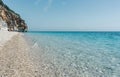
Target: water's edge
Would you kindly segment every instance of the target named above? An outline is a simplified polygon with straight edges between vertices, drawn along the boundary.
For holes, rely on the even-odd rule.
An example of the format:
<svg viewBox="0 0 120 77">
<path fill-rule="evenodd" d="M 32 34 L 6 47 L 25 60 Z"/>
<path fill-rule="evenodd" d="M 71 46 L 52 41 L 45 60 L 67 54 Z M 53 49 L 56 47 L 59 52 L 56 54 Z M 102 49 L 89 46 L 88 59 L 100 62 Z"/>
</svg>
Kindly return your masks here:
<svg viewBox="0 0 120 77">
<path fill-rule="evenodd" d="M 48 76 L 57 77 L 67 77 L 65 76 L 72 77 L 115 77 L 119 77 L 120 75 L 118 71 L 120 70 L 120 56 L 119 58 L 120 52 L 120 33 L 118 32 L 35 32 L 31 33 L 25 34 L 30 40 L 27 39 L 31 46 L 31 52 L 34 58 L 34 61 L 38 67 L 39 73 L 40 73 L 42 77 L 50 77 Z"/>
</svg>

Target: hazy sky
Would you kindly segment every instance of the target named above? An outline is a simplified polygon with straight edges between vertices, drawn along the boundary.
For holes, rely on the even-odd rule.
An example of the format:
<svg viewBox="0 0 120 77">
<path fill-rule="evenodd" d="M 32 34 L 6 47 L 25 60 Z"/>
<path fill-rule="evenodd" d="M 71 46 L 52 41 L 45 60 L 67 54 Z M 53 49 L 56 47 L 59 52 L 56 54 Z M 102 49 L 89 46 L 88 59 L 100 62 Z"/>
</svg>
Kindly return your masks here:
<svg viewBox="0 0 120 77">
<path fill-rule="evenodd" d="M 26 22 L 28 25 L 30 30 L 81 30 L 79 31 L 84 30 L 119 30 L 120 32 L 120 0 L 4 0 L 5 4 L 6 4 L 12 9 L 21 15 L 22 18 L 26 20 Z"/>
</svg>

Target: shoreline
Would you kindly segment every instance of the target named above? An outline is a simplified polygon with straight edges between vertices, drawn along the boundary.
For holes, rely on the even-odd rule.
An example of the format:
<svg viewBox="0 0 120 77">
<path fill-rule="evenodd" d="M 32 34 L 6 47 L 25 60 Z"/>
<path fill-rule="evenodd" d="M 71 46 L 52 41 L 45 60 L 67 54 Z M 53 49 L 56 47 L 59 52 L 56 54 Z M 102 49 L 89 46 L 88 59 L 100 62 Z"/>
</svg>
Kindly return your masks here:
<svg viewBox="0 0 120 77">
<path fill-rule="evenodd" d="M 26 41 L 25 42 L 25 38 L 22 35 L 22 34 L 15 32 L 17 33 L 9 33 L 5 35 L 0 35 L 1 36 L 8 37 L 8 39 L 4 39 L 4 43 L 3 41 L 0 45 L 3 45 L 0 48 L 0 76 L 3 77 L 7 77 L 5 76 L 10 77 L 35 77 L 37 72 L 35 68 L 35 66 L 31 59 L 30 55 L 29 50 L 30 49 Z M 9 36 L 6 36 L 7 35 Z"/>
</svg>

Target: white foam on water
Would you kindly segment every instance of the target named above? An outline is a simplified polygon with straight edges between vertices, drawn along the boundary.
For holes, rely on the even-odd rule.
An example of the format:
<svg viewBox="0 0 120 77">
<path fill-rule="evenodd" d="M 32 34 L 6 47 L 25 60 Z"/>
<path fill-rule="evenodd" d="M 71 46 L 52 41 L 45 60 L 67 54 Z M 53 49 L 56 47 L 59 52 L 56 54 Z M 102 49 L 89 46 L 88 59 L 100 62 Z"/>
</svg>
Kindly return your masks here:
<svg viewBox="0 0 120 77">
<path fill-rule="evenodd" d="M 36 41 L 32 47 L 33 48 L 38 48 L 38 45 Z"/>
</svg>

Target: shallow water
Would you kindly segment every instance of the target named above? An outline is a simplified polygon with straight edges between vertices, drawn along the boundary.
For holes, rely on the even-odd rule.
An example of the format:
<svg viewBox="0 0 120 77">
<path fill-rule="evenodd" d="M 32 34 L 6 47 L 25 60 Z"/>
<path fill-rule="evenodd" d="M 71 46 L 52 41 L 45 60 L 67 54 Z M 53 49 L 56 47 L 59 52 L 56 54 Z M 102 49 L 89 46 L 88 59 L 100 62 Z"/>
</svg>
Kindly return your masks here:
<svg viewBox="0 0 120 77">
<path fill-rule="evenodd" d="M 31 42 L 31 52 L 34 58 L 34 60 L 37 66 L 38 66 L 39 72 L 41 75 L 41 77 L 120 77 L 120 33 L 118 32 L 30 32 L 25 34 L 30 40 L 27 41 Z"/>
</svg>

